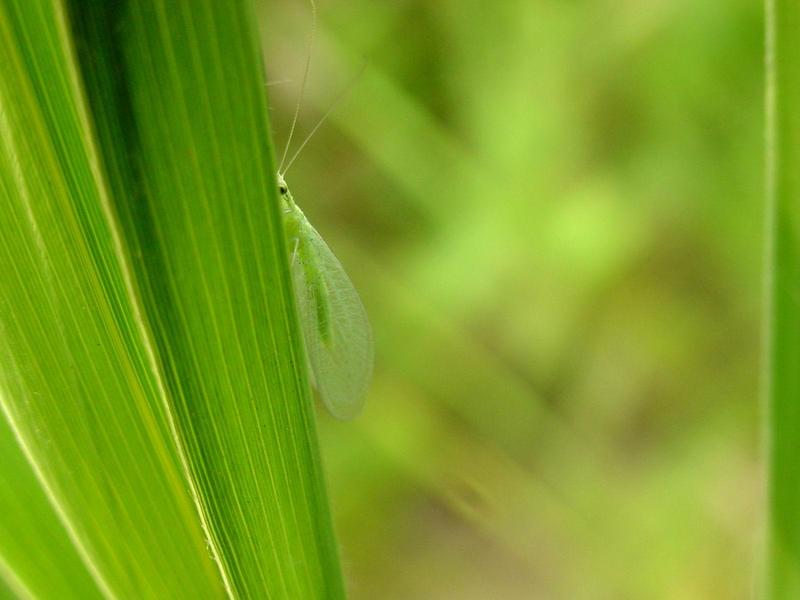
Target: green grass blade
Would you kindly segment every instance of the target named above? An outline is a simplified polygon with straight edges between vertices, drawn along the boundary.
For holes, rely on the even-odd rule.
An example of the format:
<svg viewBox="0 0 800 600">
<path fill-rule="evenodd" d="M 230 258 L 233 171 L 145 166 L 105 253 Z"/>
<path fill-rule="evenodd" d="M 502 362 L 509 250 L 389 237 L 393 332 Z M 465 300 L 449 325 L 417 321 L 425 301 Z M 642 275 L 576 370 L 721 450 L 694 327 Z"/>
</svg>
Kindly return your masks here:
<svg viewBox="0 0 800 600">
<path fill-rule="evenodd" d="M 16 596 L 42 598 L 71 598 L 92 599 L 101 597 L 99 590 L 79 557 L 62 524 L 58 519 L 21 451 L 5 419 L 0 418 L 0 513 L 5 517 L 0 520 L 0 579 L 5 579 L 8 586 L 14 589 Z M 0 590 L 0 598 L 6 597 Z"/>
<path fill-rule="evenodd" d="M 162 399 L 118 249 L 119 241 L 112 222 L 80 94 L 63 12 L 58 2 L 21 0 L 0 5 L 0 182 L 0 365 L 0 402 L 5 415 L 34 465 L 84 562 L 105 595 L 127 597 L 220 597 L 221 589 L 217 568 L 211 562 L 171 444 L 167 444 L 160 406 Z"/>
<path fill-rule="evenodd" d="M 769 301 L 768 426 L 769 444 L 768 467 L 769 507 L 767 570 L 768 598 L 787 599 L 800 597 L 800 518 L 797 513 L 800 502 L 800 436 L 800 296 L 797 291 L 800 277 L 800 151 L 800 4 L 793 0 L 768 0 L 767 5 L 769 24 L 769 82 L 768 93 L 770 201 L 769 236 Z"/>
<path fill-rule="evenodd" d="M 190 3 L 163 1 L 128 4 L 122 11 L 101 2 L 73 2 L 73 18 L 81 62 L 117 210 L 133 257 L 143 302 L 173 404 L 176 424 L 215 554 L 232 592 L 242 597 L 333 598 L 344 593 L 320 466 L 313 414 L 286 255 L 266 109 L 263 69 L 249 3 L 243 0 L 222 3 L 206 0 Z"/>
</svg>

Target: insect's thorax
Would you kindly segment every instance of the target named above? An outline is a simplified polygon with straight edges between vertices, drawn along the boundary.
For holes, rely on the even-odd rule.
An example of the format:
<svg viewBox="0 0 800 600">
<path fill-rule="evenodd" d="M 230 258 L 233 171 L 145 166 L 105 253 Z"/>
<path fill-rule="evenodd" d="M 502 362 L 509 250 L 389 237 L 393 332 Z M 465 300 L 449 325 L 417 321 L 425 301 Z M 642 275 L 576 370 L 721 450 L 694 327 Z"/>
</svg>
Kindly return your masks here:
<svg viewBox="0 0 800 600">
<path fill-rule="evenodd" d="M 306 218 L 302 211 L 295 203 L 290 191 L 287 190 L 281 197 L 281 201 L 284 217 L 284 227 L 288 239 L 295 239 L 300 237 L 304 226 L 307 222 Z"/>
</svg>

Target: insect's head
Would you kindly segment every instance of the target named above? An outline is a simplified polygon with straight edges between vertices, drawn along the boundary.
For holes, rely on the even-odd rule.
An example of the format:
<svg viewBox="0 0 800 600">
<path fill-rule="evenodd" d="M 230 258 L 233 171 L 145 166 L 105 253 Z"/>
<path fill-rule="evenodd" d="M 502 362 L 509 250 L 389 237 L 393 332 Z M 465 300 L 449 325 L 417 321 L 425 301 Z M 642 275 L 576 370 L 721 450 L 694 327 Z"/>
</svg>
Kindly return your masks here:
<svg viewBox="0 0 800 600">
<path fill-rule="evenodd" d="M 288 192 L 288 187 L 282 174 L 279 171 L 277 174 L 278 189 L 281 195 L 281 196 L 285 196 Z"/>
</svg>

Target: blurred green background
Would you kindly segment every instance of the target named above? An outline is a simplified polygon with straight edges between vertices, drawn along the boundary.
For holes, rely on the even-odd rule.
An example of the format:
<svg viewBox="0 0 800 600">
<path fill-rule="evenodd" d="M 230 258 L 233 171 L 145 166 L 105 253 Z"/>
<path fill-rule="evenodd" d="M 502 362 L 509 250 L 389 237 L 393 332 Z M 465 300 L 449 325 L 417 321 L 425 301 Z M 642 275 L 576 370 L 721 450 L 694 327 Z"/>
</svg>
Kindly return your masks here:
<svg viewBox="0 0 800 600">
<path fill-rule="evenodd" d="M 319 0 L 319 27 L 299 130 L 301 139 L 366 60 L 366 71 L 286 176 L 295 197 L 344 264 L 364 298 L 377 338 L 376 376 L 363 414 L 356 422 L 340 423 L 319 412 L 325 464 L 348 585 L 354 599 L 619 598 L 747 598 L 758 583 L 761 492 L 758 401 L 761 303 L 763 59 L 761 3 L 748 0 L 567 1 L 563 0 L 422 1 Z M 292 80 L 269 87 L 276 150 L 281 154 L 297 96 L 311 20 L 308 5 L 300 1 L 264 3 L 260 18 L 270 41 L 265 51 L 269 81 Z"/>
</svg>

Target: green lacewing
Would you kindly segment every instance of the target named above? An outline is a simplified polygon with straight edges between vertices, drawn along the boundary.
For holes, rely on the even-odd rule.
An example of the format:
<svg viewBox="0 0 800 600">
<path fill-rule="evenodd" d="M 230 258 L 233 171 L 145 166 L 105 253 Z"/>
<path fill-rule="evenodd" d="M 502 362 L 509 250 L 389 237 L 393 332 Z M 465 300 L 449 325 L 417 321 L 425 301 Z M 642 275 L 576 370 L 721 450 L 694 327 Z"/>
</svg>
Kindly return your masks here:
<svg viewBox="0 0 800 600">
<path fill-rule="evenodd" d="M 307 355 L 315 387 L 328 411 L 338 419 L 351 419 L 360 412 L 372 376 L 374 349 L 371 329 L 365 309 L 356 290 L 339 261 L 296 203 L 283 178 L 279 175 L 279 186 L 284 208 L 284 228 L 292 249 L 291 260 L 292 277 L 303 331 Z"/>
<path fill-rule="evenodd" d="M 309 134 L 289 161 L 287 167 L 283 168 L 295 129 L 308 74 L 316 19 L 316 9 L 314 2 L 310 0 L 313 25 L 301 88 L 292 123 L 277 176 L 284 218 L 284 228 L 291 252 L 291 271 L 312 381 L 324 405 L 333 416 L 340 419 L 351 419 L 361 411 L 372 375 L 374 352 L 372 332 L 363 303 L 341 264 L 329 247 L 295 202 L 284 178 L 285 173 L 349 87 L 344 89 Z"/>
</svg>

